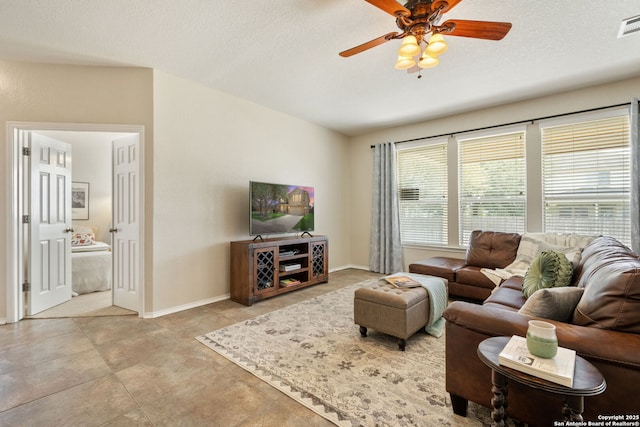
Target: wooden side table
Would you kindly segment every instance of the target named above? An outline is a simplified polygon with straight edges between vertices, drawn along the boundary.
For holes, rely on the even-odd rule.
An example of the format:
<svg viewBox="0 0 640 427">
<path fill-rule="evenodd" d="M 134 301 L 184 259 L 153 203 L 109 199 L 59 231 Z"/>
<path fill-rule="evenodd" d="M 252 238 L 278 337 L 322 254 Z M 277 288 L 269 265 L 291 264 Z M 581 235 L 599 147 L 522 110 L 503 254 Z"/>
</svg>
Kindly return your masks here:
<svg viewBox="0 0 640 427">
<path fill-rule="evenodd" d="M 562 411 L 565 420 L 583 422 L 582 413 L 584 409 L 584 397 L 598 395 L 606 390 L 606 381 L 598 369 L 580 356 L 576 356 L 574 378 L 572 387 L 567 387 L 500 365 L 498 356 L 511 337 L 493 337 L 483 341 L 478 345 L 477 353 L 481 361 L 487 365 L 492 371 L 493 397 L 491 401 L 493 407 L 492 416 L 495 426 L 501 427 L 505 425 L 504 420 L 506 415 L 507 399 L 507 382 L 511 380 L 527 386 L 563 396 L 566 401 Z"/>
</svg>

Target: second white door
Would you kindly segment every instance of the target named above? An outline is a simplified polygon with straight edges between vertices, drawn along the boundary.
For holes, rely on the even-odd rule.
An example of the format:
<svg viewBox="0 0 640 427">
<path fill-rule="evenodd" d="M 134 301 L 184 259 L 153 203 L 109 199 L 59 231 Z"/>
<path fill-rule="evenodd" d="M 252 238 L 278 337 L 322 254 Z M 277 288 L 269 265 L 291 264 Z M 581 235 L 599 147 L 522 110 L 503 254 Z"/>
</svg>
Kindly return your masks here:
<svg viewBox="0 0 640 427">
<path fill-rule="evenodd" d="M 141 262 L 140 225 L 140 193 L 141 189 L 140 164 L 140 139 L 138 134 L 117 139 L 113 141 L 113 191 L 112 238 L 113 262 L 113 296 L 115 305 L 135 311 L 139 311 L 140 304 L 141 278 L 140 266 Z"/>
</svg>

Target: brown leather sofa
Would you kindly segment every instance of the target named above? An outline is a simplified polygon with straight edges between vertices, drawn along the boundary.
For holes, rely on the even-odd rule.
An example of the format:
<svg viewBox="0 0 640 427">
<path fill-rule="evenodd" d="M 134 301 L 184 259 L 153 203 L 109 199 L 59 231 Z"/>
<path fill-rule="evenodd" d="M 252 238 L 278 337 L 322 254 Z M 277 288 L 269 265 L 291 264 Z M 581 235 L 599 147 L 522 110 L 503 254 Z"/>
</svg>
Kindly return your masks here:
<svg viewBox="0 0 640 427">
<path fill-rule="evenodd" d="M 597 421 L 601 415 L 637 415 L 640 410 L 640 311 L 640 261 L 635 253 L 613 238 L 599 236 L 584 248 L 580 263 L 575 270 L 572 286 L 582 287 L 584 291 L 569 323 L 547 320 L 556 325 L 559 345 L 576 350 L 577 354 L 593 363 L 602 372 L 608 386 L 603 394 L 585 399 L 584 419 Z M 477 357 L 477 346 L 484 339 L 495 336 L 525 335 L 530 317 L 517 312 L 526 301 L 522 293 L 522 277 L 511 277 L 503 283 L 480 304 L 462 301 L 451 302 L 444 314 L 446 321 L 446 390 L 450 394 L 454 413 L 466 415 L 468 400 L 487 407 L 491 407 L 491 371 Z M 509 384 L 507 413 L 509 417 L 534 426 L 552 426 L 554 420 L 561 419 L 562 398 L 512 382 Z M 468 267 L 453 260 L 452 265 L 455 270 L 446 272 L 457 284 L 463 280 L 457 273 Z M 486 238 L 493 242 L 503 236 L 510 246 L 517 239 L 512 235 L 502 236 L 498 233 L 490 233 Z M 437 260 L 438 265 L 445 266 L 445 260 Z M 463 282 L 465 289 L 471 285 Z"/>
</svg>

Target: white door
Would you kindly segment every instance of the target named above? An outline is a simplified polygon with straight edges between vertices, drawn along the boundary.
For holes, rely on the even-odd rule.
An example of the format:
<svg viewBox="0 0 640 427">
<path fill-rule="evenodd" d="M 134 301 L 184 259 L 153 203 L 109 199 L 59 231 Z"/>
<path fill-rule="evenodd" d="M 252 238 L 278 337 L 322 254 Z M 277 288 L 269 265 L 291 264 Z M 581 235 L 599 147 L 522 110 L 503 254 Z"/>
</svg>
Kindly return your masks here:
<svg viewBox="0 0 640 427">
<path fill-rule="evenodd" d="M 70 300 L 72 293 L 71 270 L 71 145 L 31 132 L 24 132 L 30 148 L 29 162 L 29 201 L 28 242 L 29 264 L 27 278 L 31 288 L 27 293 L 27 315 L 33 315 L 54 306 Z"/>
<path fill-rule="evenodd" d="M 138 312 L 140 305 L 140 284 L 141 273 L 139 269 L 141 253 L 140 230 L 140 208 L 139 204 L 140 190 L 140 144 L 138 135 L 132 135 L 113 141 L 113 208 L 111 233 L 112 237 L 113 263 L 113 297 L 114 305 Z"/>
</svg>

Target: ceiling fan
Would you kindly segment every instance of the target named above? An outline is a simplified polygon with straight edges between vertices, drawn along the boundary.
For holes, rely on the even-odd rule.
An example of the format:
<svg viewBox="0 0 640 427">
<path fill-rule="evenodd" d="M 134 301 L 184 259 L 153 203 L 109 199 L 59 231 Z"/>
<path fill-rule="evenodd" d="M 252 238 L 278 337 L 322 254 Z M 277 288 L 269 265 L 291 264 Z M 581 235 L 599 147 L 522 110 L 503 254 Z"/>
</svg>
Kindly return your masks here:
<svg viewBox="0 0 640 427">
<path fill-rule="evenodd" d="M 446 50 L 447 45 L 443 35 L 466 37 L 490 40 L 500 40 L 511 30 L 512 24 L 507 22 L 495 22 L 452 19 L 439 24 L 443 14 L 449 11 L 462 0 L 408 0 L 404 6 L 394 0 L 364 0 L 396 18 L 396 23 L 401 32 L 391 32 L 360 45 L 339 53 L 343 57 L 349 57 L 394 39 L 403 39 L 396 64 L 396 69 L 406 69 L 411 72 L 424 68 L 432 67 L 438 64 L 438 56 Z M 427 40 L 429 33 L 431 37 Z"/>
</svg>

